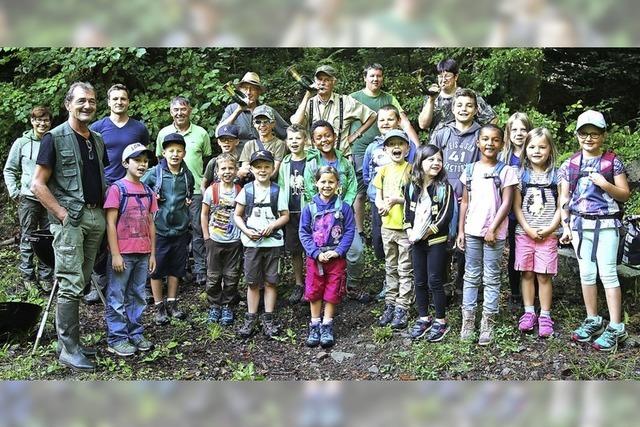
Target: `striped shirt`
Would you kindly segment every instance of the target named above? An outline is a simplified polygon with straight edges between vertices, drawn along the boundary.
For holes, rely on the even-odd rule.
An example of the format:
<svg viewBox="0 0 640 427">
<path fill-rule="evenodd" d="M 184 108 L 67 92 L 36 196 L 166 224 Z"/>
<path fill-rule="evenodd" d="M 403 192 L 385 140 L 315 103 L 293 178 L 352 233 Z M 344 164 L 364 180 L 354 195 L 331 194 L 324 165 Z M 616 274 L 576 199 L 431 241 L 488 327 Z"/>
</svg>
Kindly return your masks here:
<svg viewBox="0 0 640 427">
<path fill-rule="evenodd" d="M 529 185 L 527 189 L 527 193 L 522 197 L 522 211 L 525 219 L 531 228 L 535 229 L 548 227 L 553 221 L 556 210 L 556 202 L 551 187 L 546 187 L 542 188 Z M 551 177 L 544 173 L 537 173 L 531 170 L 530 173 L 530 184 L 548 184 Z M 520 224 L 516 225 L 516 234 L 526 234 Z M 518 187 L 518 191 L 522 191 L 522 179 L 520 175 Z M 541 195 L 544 190 L 544 199 Z M 546 199 L 546 203 L 542 202 Z"/>
</svg>

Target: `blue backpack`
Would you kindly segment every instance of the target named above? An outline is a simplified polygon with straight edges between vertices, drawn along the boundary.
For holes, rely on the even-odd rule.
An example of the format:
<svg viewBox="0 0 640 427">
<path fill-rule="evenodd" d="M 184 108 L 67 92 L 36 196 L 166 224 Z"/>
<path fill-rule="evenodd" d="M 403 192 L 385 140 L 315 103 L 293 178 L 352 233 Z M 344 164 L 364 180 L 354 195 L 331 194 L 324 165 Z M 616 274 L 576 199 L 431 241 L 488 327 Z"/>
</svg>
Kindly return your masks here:
<svg viewBox="0 0 640 427">
<path fill-rule="evenodd" d="M 254 207 L 270 207 L 275 219 L 279 217 L 278 204 L 279 191 L 280 189 L 278 185 L 274 183 L 270 183 L 270 198 L 269 203 L 255 203 L 255 198 L 254 181 L 248 183 L 244 186 L 246 203 L 244 213 L 244 218 L 246 219 L 252 214 Z"/>
<path fill-rule="evenodd" d="M 153 192 L 151 188 L 146 184 L 142 183 L 144 188 L 145 193 L 129 193 L 127 190 L 126 185 L 119 180 L 113 183 L 118 187 L 120 195 L 117 223 L 118 223 L 121 216 L 125 211 L 129 199 L 133 197 L 136 201 L 141 210 L 145 208 L 142 199 L 147 198 L 149 202 L 149 209 L 150 209 L 153 196 Z"/>
</svg>

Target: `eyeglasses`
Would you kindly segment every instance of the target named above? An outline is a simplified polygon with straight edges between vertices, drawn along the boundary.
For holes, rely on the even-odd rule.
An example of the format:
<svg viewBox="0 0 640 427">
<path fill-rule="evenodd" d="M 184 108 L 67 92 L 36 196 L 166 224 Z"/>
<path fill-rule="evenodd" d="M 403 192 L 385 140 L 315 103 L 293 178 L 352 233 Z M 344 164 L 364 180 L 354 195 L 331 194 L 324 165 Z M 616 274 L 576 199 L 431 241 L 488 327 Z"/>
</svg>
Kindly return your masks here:
<svg viewBox="0 0 640 427">
<path fill-rule="evenodd" d="M 260 120 L 254 120 L 253 122 L 254 124 L 259 126 L 262 125 L 270 124 L 271 122 L 271 121 L 267 119 L 264 119 Z"/>
<path fill-rule="evenodd" d="M 450 80 L 454 78 L 455 76 L 455 74 L 451 73 L 443 73 L 439 75 L 438 74 L 438 79 L 445 80 Z"/>
<path fill-rule="evenodd" d="M 604 134 L 597 132 L 592 132 L 588 133 L 582 132 L 577 132 L 577 135 L 579 139 L 584 140 L 588 139 L 589 137 L 593 140 L 599 139 Z"/>
<path fill-rule="evenodd" d="M 87 139 L 86 141 L 88 152 L 88 156 L 89 160 L 94 160 L 95 157 L 94 156 L 93 144 L 92 144 L 91 140 Z"/>
<path fill-rule="evenodd" d="M 51 123 L 51 120 L 49 119 L 38 118 L 34 118 L 33 121 L 37 123 L 42 123 L 44 124 Z"/>
</svg>

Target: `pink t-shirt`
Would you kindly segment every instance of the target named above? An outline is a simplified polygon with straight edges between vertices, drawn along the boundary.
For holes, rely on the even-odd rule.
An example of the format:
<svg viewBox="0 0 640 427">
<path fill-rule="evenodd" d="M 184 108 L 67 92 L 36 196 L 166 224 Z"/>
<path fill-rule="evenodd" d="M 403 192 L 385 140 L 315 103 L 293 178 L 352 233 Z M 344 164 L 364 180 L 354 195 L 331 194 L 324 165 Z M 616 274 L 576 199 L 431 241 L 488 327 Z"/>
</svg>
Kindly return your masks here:
<svg viewBox="0 0 640 427">
<path fill-rule="evenodd" d="M 150 229 L 152 218 L 149 213 L 154 214 L 158 209 L 156 198 L 152 193 L 151 201 L 145 196 L 146 192 L 142 183 L 134 183 L 123 178 L 119 181 L 124 183 L 125 187 L 130 195 L 135 194 L 142 195 L 139 197 L 131 196 L 127 197 L 126 206 L 125 210 L 120 217 L 117 223 L 117 235 L 119 250 L 121 254 L 142 254 L 151 252 L 151 242 Z M 118 185 L 114 184 L 108 188 L 106 199 L 104 206 L 105 209 L 112 208 L 119 209 L 120 205 L 120 191 Z"/>
<path fill-rule="evenodd" d="M 493 177 L 495 168 L 492 166 L 486 166 L 476 161 L 473 170 L 473 174 L 471 182 L 471 190 L 469 194 L 470 199 L 468 204 L 465 221 L 465 234 L 480 237 L 484 237 L 493 221 L 502 202 L 501 194 L 497 187 Z M 501 171 L 499 175 L 500 179 L 500 190 L 510 186 L 514 186 L 518 184 L 517 172 L 513 167 L 505 166 Z M 507 215 L 497 229 L 496 237 L 499 241 L 507 238 L 508 226 Z M 466 167 L 460 178 L 462 183 L 466 184 Z"/>
</svg>

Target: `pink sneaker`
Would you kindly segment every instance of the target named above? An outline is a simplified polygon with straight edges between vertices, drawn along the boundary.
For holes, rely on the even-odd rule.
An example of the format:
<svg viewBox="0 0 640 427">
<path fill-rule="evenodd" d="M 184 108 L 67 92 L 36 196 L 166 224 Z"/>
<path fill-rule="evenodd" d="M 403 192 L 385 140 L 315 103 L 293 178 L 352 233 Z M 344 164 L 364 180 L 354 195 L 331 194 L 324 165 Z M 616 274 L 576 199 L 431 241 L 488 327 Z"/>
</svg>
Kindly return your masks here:
<svg viewBox="0 0 640 427">
<path fill-rule="evenodd" d="M 543 316 L 538 318 L 539 328 L 538 333 L 539 337 L 545 338 L 553 335 L 554 331 L 553 327 L 554 323 L 551 318 L 546 316 Z"/>
<path fill-rule="evenodd" d="M 519 330 L 523 332 L 529 332 L 533 331 L 538 319 L 535 313 L 525 312 L 519 320 Z"/>
</svg>

